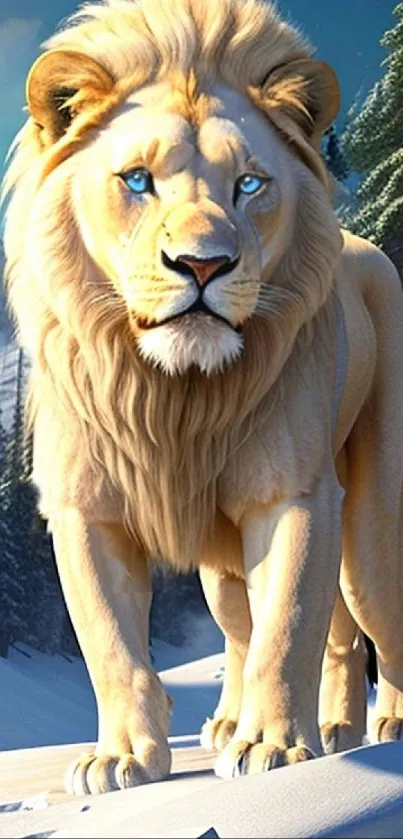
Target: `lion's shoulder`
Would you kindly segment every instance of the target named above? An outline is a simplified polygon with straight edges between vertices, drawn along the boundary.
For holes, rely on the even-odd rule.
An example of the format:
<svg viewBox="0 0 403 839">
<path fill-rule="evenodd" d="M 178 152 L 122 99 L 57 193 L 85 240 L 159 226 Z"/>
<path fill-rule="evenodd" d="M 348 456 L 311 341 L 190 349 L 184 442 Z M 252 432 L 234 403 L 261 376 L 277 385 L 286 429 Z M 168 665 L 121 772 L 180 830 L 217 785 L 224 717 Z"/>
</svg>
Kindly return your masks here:
<svg viewBox="0 0 403 839">
<path fill-rule="evenodd" d="M 380 276 L 389 277 L 391 281 L 398 279 L 400 284 L 398 272 L 389 256 L 379 247 L 370 241 L 352 233 L 345 229 L 342 229 L 343 244 L 342 257 L 346 266 L 350 266 L 361 267 L 362 270 L 375 276 Z"/>
</svg>

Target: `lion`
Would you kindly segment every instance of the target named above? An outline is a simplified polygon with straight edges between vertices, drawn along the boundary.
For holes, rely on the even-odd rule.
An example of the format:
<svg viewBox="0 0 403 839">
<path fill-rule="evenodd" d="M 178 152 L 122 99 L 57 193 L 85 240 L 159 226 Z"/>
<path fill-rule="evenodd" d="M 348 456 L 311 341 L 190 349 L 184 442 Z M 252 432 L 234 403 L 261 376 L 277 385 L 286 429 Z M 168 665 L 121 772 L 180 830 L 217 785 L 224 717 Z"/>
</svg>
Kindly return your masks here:
<svg viewBox="0 0 403 839">
<path fill-rule="evenodd" d="M 403 372 L 400 349 L 403 326 L 403 299 L 398 275 L 388 258 L 373 245 L 341 230 L 332 205 L 332 184 L 320 154 L 321 138 L 340 108 L 337 77 L 293 27 L 281 20 L 272 5 L 254 0 L 104 0 L 79 11 L 46 45 L 27 77 L 28 120 L 17 138 L 5 185 L 9 198 L 5 234 L 8 294 L 22 344 L 31 359 L 29 422 L 34 434 L 33 479 L 39 491 L 40 513 L 48 520 L 64 594 L 95 691 L 99 723 L 98 746 L 71 766 L 66 787 L 75 794 L 106 792 L 168 777 L 171 762 L 168 738 L 170 703 L 148 657 L 148 621 L 151 593 L 149 567 L 163 561 L 181 572 L 198 568 L 211 611 L 225 636 L 226 668 L 220 704 L 202 729 L 202 742 L 217 751 L 216 773 L 224 778 L 261 772 L 360 744 L 365 730 L 365 633 L 376 645 L 379 670 L 375 740 L 403 738 L 402 572 Z"/>
</svg>

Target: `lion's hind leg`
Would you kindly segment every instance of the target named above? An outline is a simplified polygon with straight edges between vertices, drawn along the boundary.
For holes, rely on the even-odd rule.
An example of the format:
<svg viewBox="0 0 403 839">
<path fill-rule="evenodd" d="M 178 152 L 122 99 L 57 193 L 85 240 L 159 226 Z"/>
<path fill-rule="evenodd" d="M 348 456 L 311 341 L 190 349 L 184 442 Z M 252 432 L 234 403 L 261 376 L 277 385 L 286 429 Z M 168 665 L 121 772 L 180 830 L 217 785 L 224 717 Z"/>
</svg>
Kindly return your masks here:
<svg viewBox="0 0 403 839">
<path fill-rule="evenodd" d="M 366 659 L 365 646 L 362 634 L 346 607 L 340 591 L 338 591 L 324 657 L 321 682 L 319 712 L 322 743 L 325 753 L 341 752 L 361 745 L 366 729 L 366 691 L 365 668 Z"/>
<path fill-rule="evenodd" d="M 402 572 L 399 568 L 400 556 L 398 549 L 397 526 L 389 519 L 390 530 L 388 534 L 383 525 L 388 519 L 378 510 L 380 490 L 376 501 L 374 493 L 373 505 L 369 506 L 359 528 L 352 527 L 348 536 L 350 549 L 347 561 L 343 563 L 342 586 L 348 605 L 362 629 L 375 644 L 378 670 L 378 684 L 374 723 L 369 733 L 370 739 L 379 742 L 386 740 L 403 740 L 403 651 L 401 625 L 403 606 Z M 372 531 L 373 542 L 370 549 L 365 543 L 364 531 L 367 527 Z M 365 511 L 365 506 L 361 504 L 361 511 Z"/>
<path fill-rule="evenodd" d="M 370 738 L 376 742 L 403 740 L 403 643 L 402 639 L 403 595 L 403 571 L 401 558 L 403 545 L 403 509 L 401 507 L 397 545 L 394 539 L 384 541 L 397 551 L 392 557 L 395 561 L 389 565 L 385 554 L 385 569 L 390 568 L 391 572 L 385 585 L 389 588 L 389 596 L 385 601 L 385 607 L 382 611 L 383 596 L 380 604 L 379 613 L 374 615 L 374 619 L 369 628 L 376 650 L 378 684 L 374 723 L 371 727 Z"/>
<path fill-rule="evenodd" d="M 205 748 L 220 752 L 231 739 L 235 731 L 239 715 L 242 695 L 242 678 L 245 655 L 230 641 L 226 638 L 225 647 L 225 668 L 223 684 L 220 699 L 212 718 L 207 718 L 202 727 L 200 738 L 201 745 Z"/>
<path fill-rule="evenodd" d="M 403 412 L 403 366 L 401 360 L 401 331 L 403 320 L 403 298 L 399 282 L 396 278 L 396 291 L 386 284 L 380 283 L 368 298 L 377 333 L 377 367 L 372 391 L 358 418 L 347 442 L 348 481 L 343 520 L 343 560 L 341 572 L 341 588 L 349 610 L 362 630 L 374 643 L 377 655 L 378 682 L 374 730 L 375 741 L 403 739 L 403 640 L 402 627 L 403 605 L 403 516 L 402 503 L 403 471 L 403 448 L 401 427 Z"/>
<path fill-rule="evenodd" d="M 200 572 L 203 588 L 211 613 L 225 635 L 225 668 L 223 684 L 220 699 L 212 718 L 207 718 L 202 728 L 201 743 L 205 748 L 221 751 L 233 736 L 238 720 L 242 697 L 243 670 L 251 632 L 251 621 L 245 582 L 227 574 L 221 574 L 210 568 L 201 567 Z"/>
</svg>

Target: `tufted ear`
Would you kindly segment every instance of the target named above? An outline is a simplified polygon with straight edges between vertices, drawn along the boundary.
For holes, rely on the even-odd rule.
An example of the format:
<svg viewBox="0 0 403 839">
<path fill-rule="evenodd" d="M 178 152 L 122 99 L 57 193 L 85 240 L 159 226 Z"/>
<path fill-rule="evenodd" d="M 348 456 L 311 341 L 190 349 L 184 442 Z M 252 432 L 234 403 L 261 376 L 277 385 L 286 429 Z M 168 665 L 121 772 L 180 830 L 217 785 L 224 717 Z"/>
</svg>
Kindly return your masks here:
<svg viewBox="0 0 403 839">
<path fill-rule="evenodd" d="M 107 70 L 90 57 L 74 51 L 50 50 L 37 59 L 29 72 L 26 85 L 26 93 L 29 110 L 35 122 L 45 133 L 48 141 L 55 142 L 67 131 L 75 117 L 85 109 L 103 103 L 114 87 L 114 80 Z"/>
<path fill-rule="evenodd" d="M 262 82 L 261 87 L 264 109 L 280 109 L 297 124 L 310 144 L 318 149 L 324 132 L 334 120 L 339 110 L 340 104 L 340 93 L 338 80 L 334 72 L 326 63 L 310 59 L 298 59 L 278 66 L 269 72 Z"/>
</svg>

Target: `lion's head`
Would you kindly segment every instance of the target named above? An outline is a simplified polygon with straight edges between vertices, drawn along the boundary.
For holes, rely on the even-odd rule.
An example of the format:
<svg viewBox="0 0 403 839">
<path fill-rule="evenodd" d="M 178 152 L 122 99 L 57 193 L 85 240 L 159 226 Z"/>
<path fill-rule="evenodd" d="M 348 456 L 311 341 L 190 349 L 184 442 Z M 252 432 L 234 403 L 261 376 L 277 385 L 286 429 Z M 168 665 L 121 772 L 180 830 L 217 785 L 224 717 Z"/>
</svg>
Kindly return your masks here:
<svg viewBox="0 0 403 839">
<path fill-rule="evenodd" d="M 239 359 L 245 345 L 244 327 L 254 314 L 268 316 L 289 297 L 313 314 L 329 292 L 331 264 L 340 245 L 326 194 L 326 176 L 316 150 L 323 129 L 332 121 L 338 106 L 337 82 L 327 66 L 311 59 L 308 47 L 290 27 L 280 22 L 268 4 L 230 0 L 218 4 L 193 0 L 111 0 L 77 15 L 73 25 L 55 36 L 30 73 L 26 90 L 31 116 L 16 163 L 17 170 L 28 146 L 29 169 L 23 172 L 19 188 L 24 207 L 26 239 L 39 245 L 30 260 L 38 293 L 59 321 L 75 333 L 84 318 L 97 314 L 120 322 L 123 313 L 138 351 L 148 361 L 175 375 L 194 365 L 209 374 Z M 324 239 L 315 250 L 315 259 L 326 263 L 314 277 L 309 265 L 310 236 Z M 70 265 L 80 253 L 80 268 L 71 272 L 72 289 L 60 275 L 60 264 Z M 287 255 L 294 252 L 294 278 L 288 277 Z M 318 230 L 311 231 L 304 200 Z M 301 267 L 296 265 L 298 249 L 306 251 Z M 51 270 L 57 250 L 58 272 Z M 21 226 L 21 199 L 16 217 Z"/>
</svg>

